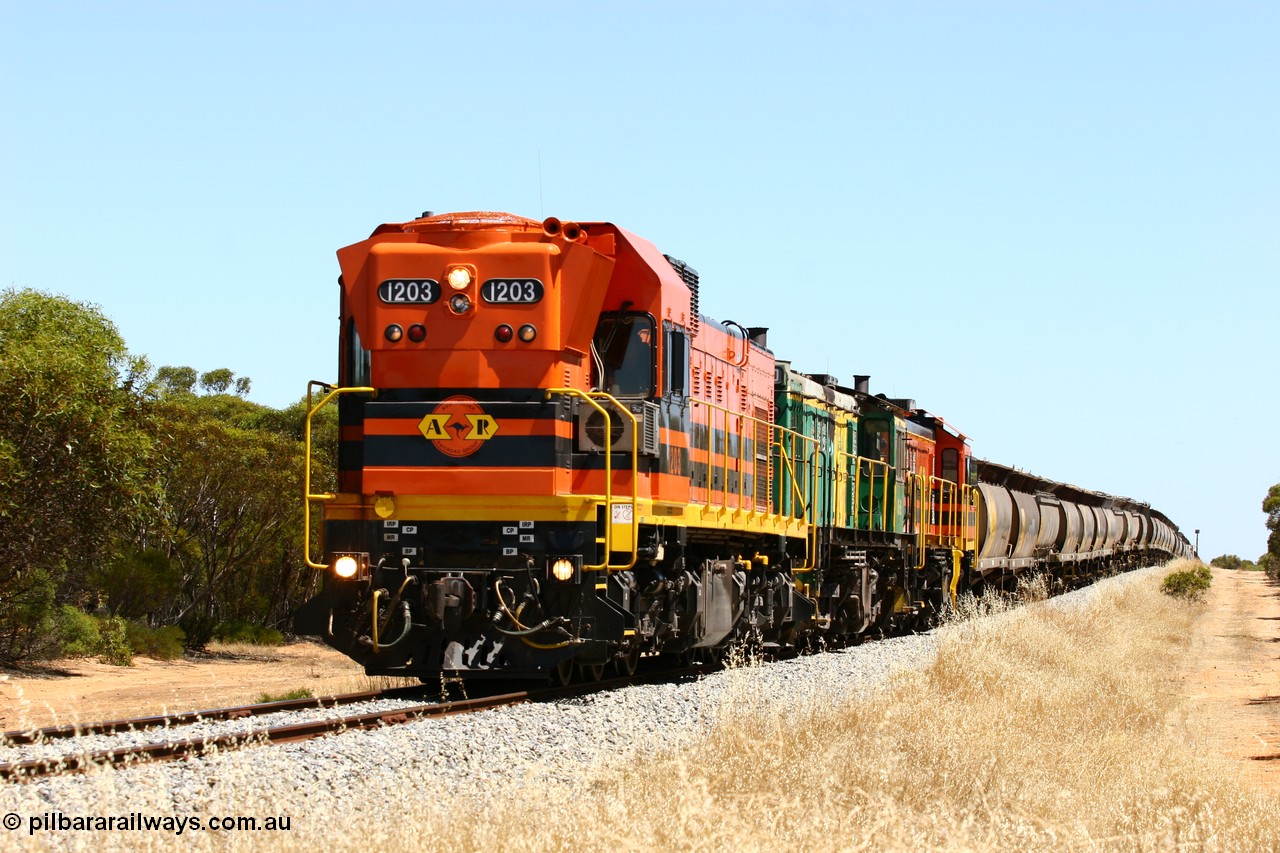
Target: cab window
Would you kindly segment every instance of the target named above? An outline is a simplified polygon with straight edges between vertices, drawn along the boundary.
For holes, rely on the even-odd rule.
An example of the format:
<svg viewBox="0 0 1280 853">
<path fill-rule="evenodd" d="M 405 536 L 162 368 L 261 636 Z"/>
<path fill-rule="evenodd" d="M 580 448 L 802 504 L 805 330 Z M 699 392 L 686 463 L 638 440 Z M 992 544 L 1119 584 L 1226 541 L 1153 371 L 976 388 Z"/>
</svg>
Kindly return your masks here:
<svg viewBox="0 0 1280 853">
<path fill-rule="evenodd" d="M 862 446 L 859 451 L 863 457 L 887 463 L 890 462 L 890 437 L 888 425 L 881 422 L 871 422 L 865 421 L 861 434 L 862 438 Z"/>
<path fill-rule="evenodd" d="M 345 360 L 342 379 L 343 383 L 349 386 L 370 386 L 371 376 L 370 351 L 363 348 L 362 343 L 353 318 L 348 322 L 347 333 L 345 339 Z"/>
<path fill-rule="evenodd" d="M 960 483 L 959 472 L 959 454 L 957 450 L 953 448 L 947 448 L 942 451 L 941 456 L 941 478 L 955 483 Z"/>
<path fill-rule="evenodd" d="M 673 327 L 666 327 L 665 338 L 664 374 L 667 395 L 682 398 L 688 395 L 689 373 L 689 340 L 684 330 Z"/>
<path fill-rule="evenodd" d="M 655 327 L 651 316 L 640 314 L 621 314 L 601 316 L 593 341 L 593 347 L 597 373 L 604 372 L 596 377 L 599 389 L 614 396 L 653 396 L 654 387 Z"/>
</svg>

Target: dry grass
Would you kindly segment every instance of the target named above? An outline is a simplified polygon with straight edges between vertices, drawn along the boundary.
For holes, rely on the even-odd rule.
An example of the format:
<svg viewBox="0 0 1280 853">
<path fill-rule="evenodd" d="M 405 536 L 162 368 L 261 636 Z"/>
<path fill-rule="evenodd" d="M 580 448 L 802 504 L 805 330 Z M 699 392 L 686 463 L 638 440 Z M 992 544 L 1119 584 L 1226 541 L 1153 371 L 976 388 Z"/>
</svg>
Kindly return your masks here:
<svg viewBox="0 0 1280 853">
<path fill-rule="evenodd" d="M 1105 593 L 1087 609 L 1059 609 L 1040 604 L 978 620 L 959 621 L 943 630 L 938 662 L 923 672 L 906 675 L 882 695 L 858 704 L 832 705 L 818 698 L 768 697 L 753 688 L 751 670 L 743 671 L 722 723 L 693 748 L 599 774 L 583 787 L 528 791 L 485 812 L 458 815 L 431 840 L 449 849 L 774 849 L 905 850 L 1180 849 L 1280 849 L 1280 804 L 1241 787 L 1229 765 L 1202 758 L 1188 742 L 1175 688 L 1165 676 L 1186 650 L 1185 640 L 1195 609 L 1158 593 L 1159 575 L 1150 575 Z M 530 799 L 546 806 L 538 815 L 527 814 Z M 975 609 L 1000 611 L 1002 606 L 989 600 Z M 1025 597 L 1043 598 L 1043 591 L 1032 584 Z M 525 825 L 517 838 L 499 828 Z"/>
<path fill-rule="evenodd" d="M 1169 671 L 1178 671 L 1196 606 L 1159 594 L 1160 572 L 1150 573 L 1108 589 L 1087 607 L 1061 608 L 1038 602 L 1011 612 L 990 601 L 974 606 L 989 618 L 960 620 L 941 630 L 938 661 L 924 671 L 904 675 L 868 701 L 838 701 L 818 685 L 805 695 L 762 696 L 757 669 L 748 665 L 733 673 L 734 682 L 711 730 L 686 749 L 663 749 L 661 733 L 647 735 L 652 745 L 637 756 L 599 757 L 570 783 L 543 776 L 531 785 L 516 771 L 497 797 L 486 801 L 437 800 L 427 773 L 409 780 L 394 769 L 364 780 L 327 780 L 331 786 L 363 788 L 363 810 L 327 809 L 323 783 L 307 791 L 247 777 L 210 793 L 209 813 L 293 814 L 293 832 L 240 838 L 234 844 L 289 847 L 320 843 L 331 849 L 536 850 L 919 850 L 1070 850 L 1280 850 L 1280 803 L 1241 785 L 1232 766 L 1198 751 Z M 86 782 L 86 799 L 97 813 L 138 809 L 141 804 L 104 774 Z M 127 834 L 99 835 L 92 845 L 170 845 L 172 841 Z M 222 846 L 234 839 L 206 834 L 184 837 L 182 846 Z M 22 802 L 0 790 L 0 810 Z"/>
</svg>

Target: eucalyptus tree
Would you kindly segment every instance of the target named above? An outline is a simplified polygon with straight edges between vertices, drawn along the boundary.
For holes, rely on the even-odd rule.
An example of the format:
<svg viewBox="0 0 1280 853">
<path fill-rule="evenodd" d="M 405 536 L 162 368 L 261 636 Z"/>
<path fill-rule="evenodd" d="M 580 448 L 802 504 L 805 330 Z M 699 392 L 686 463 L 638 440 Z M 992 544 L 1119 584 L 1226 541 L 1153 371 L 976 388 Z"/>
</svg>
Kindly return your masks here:
<svg viewBox="0 0 1280 853">
<path fill-rule="evenodd" d="M 146 361 L 130 355 L 115 325 L 96 307 L 39 291 L 10 289 L 0 292 L 0 648 L 0 660 L 15 661 L 56 650 L 52 630 L 54 610 L 62 603 L 83 604 L 93 595 L 90 578 L 93 567 L 112 554 L 117 538 L 129 535 L 156 501 L 148 468 L 151 446 L 144 393 L 148 372 Z"/>
<path fill-rule="evenodd" d="M 309 574 L 303 571 L 300 545 L 303 450 L 290 417 L 281 412 L 223 392 L 204 395 L 178 394 L 158 400 L 154 408 L 159 443 L 155 454 L 155 476 L 163 494 L 165 540 L 162 547 L 177 573 L 179 590 L 166 609 L 166 620 L 181 624 L 191 646 L 206 643 L 219 623 L 236 620 L 262 625 L 272 621 L 284 625 L 293 600 L 292 585 L 309 581 Z M 235 386 L 229 376 L 204 387 L 227 389 Z"/>
</svg>

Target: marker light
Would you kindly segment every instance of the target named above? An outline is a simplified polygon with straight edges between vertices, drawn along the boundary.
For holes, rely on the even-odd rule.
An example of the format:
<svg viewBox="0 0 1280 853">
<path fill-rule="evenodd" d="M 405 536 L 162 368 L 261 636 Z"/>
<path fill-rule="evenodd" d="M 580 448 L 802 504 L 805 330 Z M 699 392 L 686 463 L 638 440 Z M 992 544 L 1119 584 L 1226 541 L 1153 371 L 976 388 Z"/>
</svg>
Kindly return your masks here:
<svg viewBox="0 0 1280 853">
<path fill-rule="evenodd" d="M 385 338 L 390 342 L 399 342 L 403 336 L 403 328 L 397 324 L 391 324 L 385 328 Z"/>
<path fill-rule="evenodd" d="M 425 339 L 426 335 L 426 328 L 421 324 L 412 324 L 408 330 L 408 336 L 412 342 L 419 343 Z"/>
<path fill-rule="evenodd" d="M 566 558 L 559 558 L 552 564 L 552 574 L 555 579 L 562 582 L 570 580 L 574 574 L 574 565 L 572 561 Z"/>
<path fill-rule="evenodd" d="M 334 573 L 340 578 L 347 579 L 354 577 L 358 570 L 358 562 L 353 556 L 345 555 L 336 559 L 333 564 Z"/>
<path fill-rule="evenodd" d="M 472 275 L 469 269 L 465 267 L 454 267 L 448 271 L 446 278 L 450 286 L 456 290 L 461 290 L 466 288 L 472 283 Z"/>
<path fill-rule="evenodd" d="M 536 328 L 531 324 L 525 324 L 520 327 L 518 334 L 519 338 L 522 342 L 528 343 L 531 342 L 536 338 L 537 334 Z"/>
<path fill-rule="evenodd" d="M 510 342 L 513 338 L 514 334 L 513 328 L 507 324 L 502 324 L 495 328 L 494 336 L 496 340 L 502 343 Z"/>
<path fill-rule="evenodd" d="M 467 312 L 471 306 L 470 299 L 464 294 L 456 294 L 450 298 L 449 305 L 451 311 L 456 314 L 463 314 Z"/>
</svg>

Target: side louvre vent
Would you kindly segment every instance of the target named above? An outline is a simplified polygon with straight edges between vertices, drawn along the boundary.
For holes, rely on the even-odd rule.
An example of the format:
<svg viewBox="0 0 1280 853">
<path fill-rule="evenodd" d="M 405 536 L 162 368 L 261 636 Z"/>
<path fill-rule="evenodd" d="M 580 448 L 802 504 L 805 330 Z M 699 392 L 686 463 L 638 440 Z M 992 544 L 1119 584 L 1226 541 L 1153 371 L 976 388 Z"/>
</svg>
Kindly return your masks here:
<svg viewBox="0 0 1280 853">
<path fill-rule="evenodd" d="M 659 430 L 658 417 L 659 411 L 657 406 L 646 402 L 642 411 L 637 413 L 637 421 L 642 431 L 639 437 L 639 453 L 646 456 L 657 456 L 659 452 Z"/>
<path fill-rule="evenodd" d="M 689 287 L 691 296 L 691 308 L 688 329 L 691 335 L 697 335 L 700 326 L 699 315 L 699 276 L 696 270 L 689 266 L 684 262 L 669 255 L 664 255 L 673 268 L 681 277 L 685 284 Z"/>
</svg>

